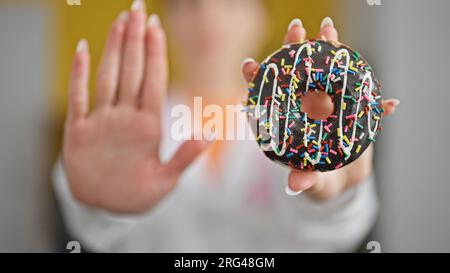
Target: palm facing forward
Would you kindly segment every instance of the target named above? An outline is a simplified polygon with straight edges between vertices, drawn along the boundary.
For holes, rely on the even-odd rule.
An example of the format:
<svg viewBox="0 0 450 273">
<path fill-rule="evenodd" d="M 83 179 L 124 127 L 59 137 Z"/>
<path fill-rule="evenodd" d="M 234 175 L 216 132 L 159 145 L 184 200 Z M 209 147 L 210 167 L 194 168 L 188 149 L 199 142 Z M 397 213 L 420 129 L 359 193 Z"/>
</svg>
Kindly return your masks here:
<svg viewBox="0 0 450 273">
<path fill-rule="evenodd" d="M 86 204 L 119 213 L 138 213 L 147 211 L 173 189 L 181 173 L 208 144 L 203 141 L 189 141 L 183 144 L 171 160 L 165 164 L 161 162 L 159 156 L 159 145 L 161 137 L 160 122 L 160 109 L 166 92 L 167 80 L 167 66 L 165 37 L 157 16 L 150 16 L 147 24 L 144 2 L 136 1 L 130 13 L 122 13 L 114 24 L 106 44 L 96 83 L 96 104 L 94 109 L 88 114 L 89 52 L 87 42 L 83 40 L 78 45 L 73 67 L 70 86 L 69 111 L 65 127 L 63 154 L 64 165 L 72 193 L 76 199 Z"/>
</svg>

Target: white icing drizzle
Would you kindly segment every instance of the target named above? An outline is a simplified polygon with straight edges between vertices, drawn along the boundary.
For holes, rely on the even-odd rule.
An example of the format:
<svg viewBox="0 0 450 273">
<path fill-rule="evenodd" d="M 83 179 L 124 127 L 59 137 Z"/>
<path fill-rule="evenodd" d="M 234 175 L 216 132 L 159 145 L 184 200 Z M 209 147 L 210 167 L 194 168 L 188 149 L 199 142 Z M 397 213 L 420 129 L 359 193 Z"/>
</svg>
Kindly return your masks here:
<svg viewBox="0 0 450 273">
<path fill-rule="evenodd" d="M 371 128 L 371 114 L 372 114 L 370 102 L 373 101 L 371 100 L 375 101 L 371 91 L 372 91 L 373 82 L 371 73 L 368 71 L 366 75 L 369 74 L 369 78 L 370 80 L 369 84 L 369 88 L 366 88 L 367 93 L 368 91 L 369 100 L 368 104 L 369 108 L 367 119 L 368 120 L 367 124 L 368 126 L 369 138 L 373 138 L 375 135 L 379 124 L 379 120 L 380 119 L 376 120 L 375 126 L 373 131 Z"/>
<path fill-rule="evenodd" d="M 349 158 L 351 154 L 351 151 L 354 145 L 356 130 L 356 123 L 358 120 L 358 115 L 360 108 L 362 97 L 361 98 L 362 93 L 367 91 L 370 93 L 371 89 L 372 91 L 373 83 L 371 74 L 368 70 L 361 81 L 361 87 L 359 93 L 359 97 L 356 110 L 354 123 L 353 124 L 352 135 L 351 139 L 349 139 L 350 144 L 346 148 L 343 144 L 342 139 L 343 137 L 340 138 L 340 144 L 346 155 L 345 159 Z M 341 133 L 341 137 L 344 133 L 342 130 L 342 113 L 341 111 L 340 123 Z M 370 113 L 369 115 L 368 120 L 369 126 L 369 133 L 370 131 Z M 368 88 L 364 85 L 365 81 L 369 83 L 369 87 Z M 344 95 L 343 93 L 342 97 L 342 99 Z M 341 106 L 341 110 L 342 112 L 342 108 Z"/>
<path fill-rule="evenodd" d="M 346 155 L 346 159 L 350 156 L 350 152 L 351 148 L 346 150 L 343 144 L 343 139 L 344 133 L 342 124 L 343 112 L 344 97 L 346 92 L 347 86 L 348 71 L 350 63 L 350 55 L 348 51 L 348 50 L 343 48 L 343 49 L 338 50 L 335 55 L 330 66 L 330 74 L 334 67 L 335 62 L 339 56 L 339 60 L 340 59 L 344 56 L 345 56 L 345 61 L 346 61 L 344 69 L 344 75 L 342 91 L 341 96 L 340 110 L 339 119 L 339 127 L 340 133 L 338 137 L 339 137 L 339 145 L 343 150 Z M 325 92 L 327 92 L 329 87 L 330 80 L 328 76 L 327 83 L 327 84 Z M 353 146 L 353 142 L 354 138 L 350 140 L 352 144 L 351 146 Z"/>
<path fill-rule="evenodd" d="M 267 65 L 262 78 L 262 82 L 260 86 L 259 94 L 258 99 L 255 110 L 255 116 L 258 120 L 260 117 L 260 105 L 262 94 L 263 89 L 266 81 L 265 80 L 267 77 L 268 73 L 272 68 L 274 71 L 274 77 L 272 89 L 272 97 L 271 108 L 269 116 L 269 134 L 271 137 L 271 141 L 268 145 L 266 144 L 262 144 L 261 147 L 263 150 L 267 150 L 270 148 L 272 148 L 274 152 L 278 155 L 279 155 L 277 149 L 276 149 L 272 146 L 273 138 L 272 134 L 273 120 L 272 116 L 273 118 L 274 103 L 276 99 L 275 94 L 276 91 L 278 86 L 278 80 L 277 78 L 279 74 L 279 71 L 277 66 L 275 63 L 271 63 Z"/>
<path fill-rule="evenodd" d="M 347 74 L 349 66 L 350 60 L 349 53 L 347 49 L 344 48 L 337 51 L 329 67 L 329 71 L 327 79 L 327 83 L 325 89 L 325 93 L 327 93 L 330 85 L 330 76 L 334 67 L 336 60 L 341 59 L 344 55 L 346 58 L 346 62 L 344 70 L 343 90 L 347 89 L 346 88 L 347 84 Z M 313 165 L 319 163 L 321 159 L 321 154 L 320 150 L 322 143 L 323 121 L 321 121 L 320 126 L 319 137 L 317 143 L 318 148 L 316 152 L 317 154 L 316 158 L 314 159 L 311 158 L 308 151 L 305 151 L 305 158 Z M 342 124 L 342 108 L 341 106 L 340 117 L 340 122 L 339 124 L 341 133 L 340 139 L 341 144 L 342 142 L 343 135 Z M 344 92 L 341 97 L 341 105 L 342 105 L 345 93 L 345 90 Z M 308 144 L 306 137 L 306 133 L 304 142 L 306 148 Z M 305 133 L 307 127 L 307 123 L 305 123 Z"/>
<path fill-rule="evenodd" d="M 274 140 L 274 136 L 272 135 L 273 123 L 273 118 L 274 104 L 276 99 L 274 95 L 278 85 L 278 78 L 279 71 L 276 63 L 271 63 L 267 65 L 262 78 L 262 82 L 260 85 L 258 100 L 256 106 L 255 112 L 255 116 L 258 120 L 260 117 L 260 111 L 259 111 L 261 99 L 263 88 L 265 84 L 265 80 L 270 69 L 274 69 L 274 80 L 272 90 L 272 97 L 271 108 L 269 118 L 269 133 L 271 137 L 270 145 L 261 145 L 262 149 L 266 150 L 270 148 L 274 151 L 276 155 L 281 156 L 285 154 L 287 146 L 286 140 L 288 139 L 287 131 L 289 123 L 289 118 L 293 80 L 294 73 L 296 69 L 298 59 L 303 50 L 306 48 L 308 57 L 311 57 L 312 53 L 310 44 L 306 43 L 297 50 L 294 61 L 293 66 L 290 73 L 291 77 L 289 88 L 289 94 L 288 94 L 285 127 L 283 133 L 284 134 L 282 147 L 280 151 L 278 151 L 277 144 Z M 306 84 L 306 89 L 311 81 L 311 67 L 313 63 L 309 62 L 308 67 L 308 78 Z"/>
</svg>

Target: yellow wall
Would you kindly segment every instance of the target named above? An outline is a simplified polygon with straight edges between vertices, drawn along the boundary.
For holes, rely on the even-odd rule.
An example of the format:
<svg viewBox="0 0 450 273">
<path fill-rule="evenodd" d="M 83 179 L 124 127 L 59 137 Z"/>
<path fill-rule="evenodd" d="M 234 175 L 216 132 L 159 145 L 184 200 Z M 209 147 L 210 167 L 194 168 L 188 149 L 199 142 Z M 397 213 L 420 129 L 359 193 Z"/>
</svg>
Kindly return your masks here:
<svg viewBox="0 0 450 273">
<path fill-rule="evenodd" d="M 58 44 L 56 55 L 58 59 L 56 77 L 55 89 L 52 95 L 58 115 L 64 115 L 66 102 L 66 94 L 65 89 L 67 84 L 71 61 L 75 45 L 80 38 L 88 38 L 91 47 L 93 72 L 99 60 L 103 44 L 106 38 L 111 23 L 119 12 L 129 7 L 131 0 L 82 0 L 82 7 L 71 7 L 67 5 L 64 0 L 58 1 L 52 0 L 53 5 L 58 16 L 58 28 L 57 41 L 54 42 Z M 318 31 L 321 19 L 325 16 L 330 15 L 334 15 L 330 6 L 330 0 L 320 1 L 276 0 L 265 0 L 269 8 L 269 20 L 272 22 L 268 42 L 264 47 L 263 53 L 269 53 L 278 48 L 283 37 L 286 28 L 291 19 L 295 17 L 302 18 L 304 24 L 311 33 L 315 35 Z M 148 8 L 151 12 L 160 11 L 161 0 L 150 1 L 146 0 Z"/>
<path fill-rule="evenodd" d="M 77 42 L 82 38 L 86 38 L 89 42 L 92 59 L 92 72 L 94 78 L 97 65 L 99 61 L 103 47 L 104 42 L 108 34 L 110 26 L 120 11 L 128 9 L 131 1 L 123 0 L 82 0 L 82 6 L 68 6 L 64 0 L 58 1 L 52 0 L 54 10 L 57 17 L 57 30 L 56 41 L 52 41 L 58 45 L 56 55 L 58 60 L 56 74 L 55 88 L 52 95 L 56 112 L 58 116 L 65 116 L 67 92 L 66 92 L 70 71 L 72 59 Z M 91 81 L 91 91 L 93 86 L 93 81 Z"/>
<path fill-rule="evenodd" d="M 78 39 L 85 38 L 89 40 L 92 57 L 92 71 L 95 72 L 110 25 L 119 12 L 129 8 L 131 0 L 82 0 L 82 6 L 68 6 L 65 0 L 41 0 L 38 4 L 50 9 L 54 15 L 54 26 L 50 26 L 55 34 L 47 41 L 53 57 L 56 62 L 52 67 L 56 70 L 49 73 L 51 85 L 49 95 L 51 101 L 53 117 L 57 122 L 61 122 L 65 116 L 67 93 L 67 87 L 73 53 Z M 332 0 L 315 1 L 299 0 L 264 0 L 268 7 L 270 25 L 268 31 L 267 42 L 263 47 L 263 55 L 268 54 L 278 48 L 285 32 L 286 27 L 292 18 L 297 17 L 301 18 L 309 33 L 309 37 L 316 35 L 322 18 L 329 15 L 336 19 L 338 12 L 333 11 Z M 163 0 L 146 0 L 149 11 L 161 13 L 161 4 Z M 37 1 L 29 0 L 0 0 L 0 4 L 36 5 Z M 164 15 L 162 19 L 164 24 Z"/>
</svg>

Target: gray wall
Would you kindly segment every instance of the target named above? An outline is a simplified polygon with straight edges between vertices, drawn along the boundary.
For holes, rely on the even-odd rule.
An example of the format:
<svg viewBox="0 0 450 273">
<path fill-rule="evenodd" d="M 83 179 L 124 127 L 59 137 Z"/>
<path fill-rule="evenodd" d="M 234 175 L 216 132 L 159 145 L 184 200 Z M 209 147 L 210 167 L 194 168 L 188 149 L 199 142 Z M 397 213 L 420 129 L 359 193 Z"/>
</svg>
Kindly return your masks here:
<svg viewBox="0 0 450 273">
<path fill-rule="evenodd" d="M 382 202 L 381 218 L 374 237 L 381 242 L 382 251 L 450 251 L 450 203 L 449 154 L 450 150 L 448 141 L 450 132 L 449 114 L 450 88 L 446 80 L 450 78 L 448 71 L 450 60 L 449 44 L 450 40 L 450 1 L 442 0 L 382 0 L 382 6 L 368 6 L 365 1 L 347 0 L 350 20 L 343 20 L 343 25 L 346 30 L 345 39 L 361 51 L 373 65 L 378 78 L 383 82 L 383 91 L 386 98 L 400 98 L 401 104 L 394 116 L 385 119 L 383 125 L 385 129 L 377 141 L 376 168 Z"/>
<path fill-rule="evenodd" d="M 49 15 L 37 4 L 24 6 L 18 5 L 11 6 L 4 4 L 0 5 L 0 156 L 0 252 L 9 251 L 48 251 L 52 249 L 53 235 L 52 211 L 50 204 L 50 189 L 48 179 L 48 153 L 47 140 L 48 130 L 47 125 L 48 95 L 49 89 L 47 72 L 51 61 L 47 42 L 49 35 L 46 19 Z"/>
</svg>

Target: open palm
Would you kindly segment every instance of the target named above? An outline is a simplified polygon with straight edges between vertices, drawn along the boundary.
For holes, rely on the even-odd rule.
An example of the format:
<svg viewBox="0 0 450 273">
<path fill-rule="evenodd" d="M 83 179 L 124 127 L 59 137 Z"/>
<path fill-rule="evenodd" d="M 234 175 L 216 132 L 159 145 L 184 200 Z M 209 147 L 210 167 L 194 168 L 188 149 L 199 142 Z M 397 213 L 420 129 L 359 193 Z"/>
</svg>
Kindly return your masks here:
<svg viewBox="0 0 450 273">
<path fill-rule="evenodd" d="M 122 13 L 114 24 L 106 44 L 96 81 L 96 104 L 92 111 L 88 112 L 88 90 L 90 57 L 87 42 L 83 39 L 78 45 L 71 76 L 69 106 L 64 136 L 63 162 L 71 190 L 75 198 L 86 204 L 119 213 L 140 213 L 150 209 L 174 188 L 180 174 L 208 144 L 204 141 L 186 141 L 168 163 L 160 162 L 159 149 L 161 137 L 161 120 L 160 113 L 167 87 L 167 64 L 165 36 L 156 15 L 150 16 L 146 25 L 147 18 L 144 1 L 134 1 L 131 11 Z"/>
</svg>

